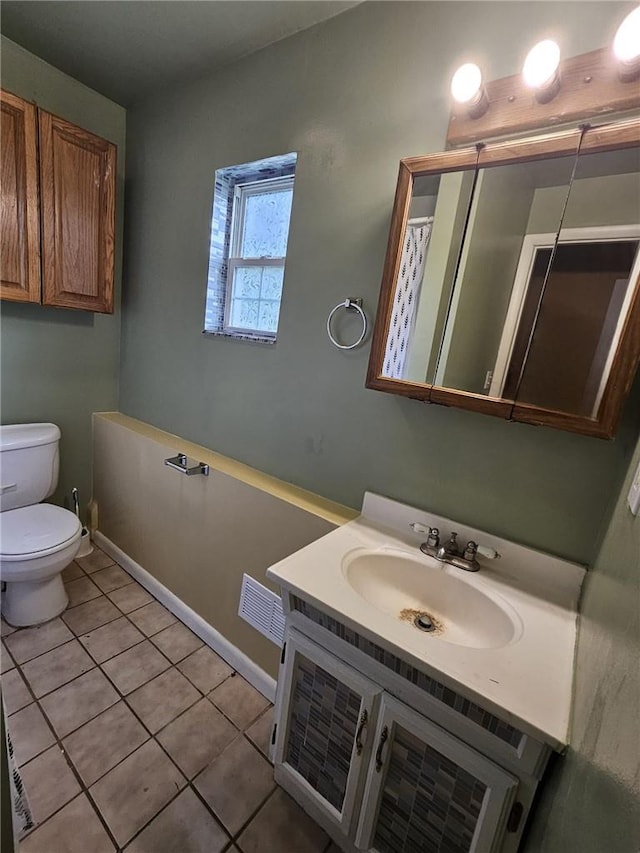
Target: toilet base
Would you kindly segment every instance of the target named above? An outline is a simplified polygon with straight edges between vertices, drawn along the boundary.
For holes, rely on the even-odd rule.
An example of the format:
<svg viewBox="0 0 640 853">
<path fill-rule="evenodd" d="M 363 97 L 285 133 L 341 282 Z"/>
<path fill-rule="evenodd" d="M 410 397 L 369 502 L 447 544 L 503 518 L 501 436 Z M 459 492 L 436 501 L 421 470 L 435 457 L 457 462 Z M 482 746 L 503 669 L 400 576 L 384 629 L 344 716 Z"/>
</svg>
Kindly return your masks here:
<svg viewBox="0 0 640 853">
<path fill-rule="evenodd" d="M 3 617 L 8 624 L 14 627 L 24 627 L 37 625 L 50 620 L 58 616 L 66 609 L 69 600 L 63 583 L 61 573 L 57 573 L 52 577 L 44 580 L 27 582 L 7 582 L 5 590 L 2 595 L 1 609 Z"/>
</svg>

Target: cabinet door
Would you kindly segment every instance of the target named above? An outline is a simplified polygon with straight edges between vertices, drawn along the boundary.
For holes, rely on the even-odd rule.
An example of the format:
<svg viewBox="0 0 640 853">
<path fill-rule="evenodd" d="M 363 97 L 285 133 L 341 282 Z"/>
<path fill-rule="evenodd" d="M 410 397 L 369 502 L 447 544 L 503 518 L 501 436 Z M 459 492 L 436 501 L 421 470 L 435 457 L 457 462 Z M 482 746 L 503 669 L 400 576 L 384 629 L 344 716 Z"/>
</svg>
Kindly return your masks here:
<svg viewBox="0 0 640 853">
<path fill-rule="evenodd" d="M 370 763 L 357 838 L 358 847 L 379 853 L 485 853 L 497 850 L 504 831 L 508 812 L 516 792 L 518 780 L 454 737 L 384 693 L 376 733 L 374 751 Z"/>
<path fill-rule="evenodd" d="M 0 94 L 1 113 L 0 130 L 1 137 L 0 196 L 0 298 L 13 301 L 28 302 L 40 302 L 40 243 L 39 222 L 36 127 L 36 106 L 4 91 Z"/>
<path fill-rule="evenodd" d="M 43 304 L 107 313 L 113 312 L 116 148 L 113 144 L 39 109 L 40 170 L 42 237 Z"/>
<path fill-rule="evenodd" d="M 276 779 L 309 803 L 314 810 L 320 809 L 323 818 L 347 834 L 354 824 L 356 804 L 371 751 L 377 699 L 382 690 L 354 670 L 292 629 L 287 636 L 285 663 L 279 679 L 278 717 L 275 753 Z"/>
</svg>

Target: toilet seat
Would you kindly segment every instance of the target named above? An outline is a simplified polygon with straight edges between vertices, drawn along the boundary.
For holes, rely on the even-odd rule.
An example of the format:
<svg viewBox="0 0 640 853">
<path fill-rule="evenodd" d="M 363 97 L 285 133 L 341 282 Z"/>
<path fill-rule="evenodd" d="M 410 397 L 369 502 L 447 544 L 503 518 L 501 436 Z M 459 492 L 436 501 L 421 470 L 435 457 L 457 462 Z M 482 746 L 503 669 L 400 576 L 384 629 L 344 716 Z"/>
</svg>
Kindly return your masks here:
<svg viewBox="0 0 640 853">
<path fill-rule="evenodd" d="M 66 548 L 80 537 L 82 527 L 78 518 L 71 511 L 49 504 L 36 504 L 0 513 L 0 559 L 4 562 L 21 561 L 40 558 L 53 554 Z"/>
</svg>

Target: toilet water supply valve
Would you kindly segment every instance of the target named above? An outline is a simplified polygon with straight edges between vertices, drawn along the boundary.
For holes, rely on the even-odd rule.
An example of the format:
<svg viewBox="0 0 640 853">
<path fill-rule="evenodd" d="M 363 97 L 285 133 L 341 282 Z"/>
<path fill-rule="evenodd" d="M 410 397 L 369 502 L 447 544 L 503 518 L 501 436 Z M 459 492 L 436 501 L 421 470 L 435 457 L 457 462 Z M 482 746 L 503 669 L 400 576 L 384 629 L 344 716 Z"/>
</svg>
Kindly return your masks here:
<svg viewBox="0 0 640 853">
<path fill-rule="evenodd" d="M 93 547 L 91 543 L 89 530 L 82 524 L 80 547 L 75 557 L 85 557 L 92 553 Z M 78 490 L 75 486 L 71 492 L 74 509 L 74 511 L 79 521 L 81 522 L 79 508 L 79 494 Z"/>
</svg>

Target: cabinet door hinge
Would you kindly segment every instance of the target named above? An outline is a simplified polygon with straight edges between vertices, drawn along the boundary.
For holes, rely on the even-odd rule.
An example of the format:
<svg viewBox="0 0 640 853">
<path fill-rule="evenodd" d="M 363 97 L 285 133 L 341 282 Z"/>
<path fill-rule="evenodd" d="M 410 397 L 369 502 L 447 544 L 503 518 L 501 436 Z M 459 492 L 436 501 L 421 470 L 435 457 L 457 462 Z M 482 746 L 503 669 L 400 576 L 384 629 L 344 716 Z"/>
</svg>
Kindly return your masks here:
<svg viewBox="0 0 640 853">
<path fill-rule="evenodd" d="M 513 833 L 517 831 L 521 821 L 524 809 L 523 805 L 519 802 L 515 802 L 512 807 L 507 822 L 507 831 Z"/>
<path fill-rule="evenodd" d="M 282 648 L 281 659 L 281 664 L 284 664 L 285 660 L 286 650 L 286 642 L 285 642 Z"/>
<path fill-rule="evenodd" d="M 272 735 L 271 740 L 271 745 L 274 745 L 276 740 L 277 724 L 276 722 L 273 727 Z"/>
</svg>

